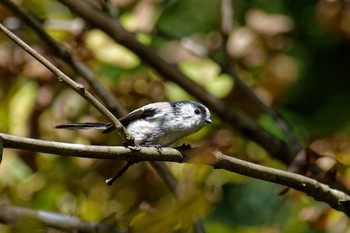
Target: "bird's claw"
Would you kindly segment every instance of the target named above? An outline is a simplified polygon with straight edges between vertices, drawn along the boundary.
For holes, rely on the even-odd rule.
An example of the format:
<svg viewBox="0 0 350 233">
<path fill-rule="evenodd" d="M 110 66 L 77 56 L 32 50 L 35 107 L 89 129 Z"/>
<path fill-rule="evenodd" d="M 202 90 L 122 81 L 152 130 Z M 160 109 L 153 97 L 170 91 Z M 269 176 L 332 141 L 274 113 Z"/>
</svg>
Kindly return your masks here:
<svg viewBox="0 0 350 233">
<path fill-rule="evenodd" d="M 135 146 L 128 146 L 126 147 L 132 151 L 140 151 L 141 149 L 141 147 L 137 145 Z"/>
<path fill-rule="evenodd" d="M 154 144 L 156 145 L 149 145 L 152 147 L 156 148 L 158 153 L 161 154 L 162 146 L 158 144 Z"/>
</svg>

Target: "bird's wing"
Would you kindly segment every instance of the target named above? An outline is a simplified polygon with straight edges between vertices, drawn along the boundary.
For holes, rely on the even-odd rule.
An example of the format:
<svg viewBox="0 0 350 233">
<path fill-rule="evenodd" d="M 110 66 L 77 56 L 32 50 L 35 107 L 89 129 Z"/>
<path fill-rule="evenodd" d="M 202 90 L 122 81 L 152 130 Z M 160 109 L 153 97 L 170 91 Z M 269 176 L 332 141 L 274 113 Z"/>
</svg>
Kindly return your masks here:
<svg viewBox="0 0 350 233">
<path fill-rule="evenodd" d="M 156 108 L 150 107 L 148 108 L 140 108 L 133 111 L 121 118 L 119 120 L 124 127 L 126 127 L 131 123 L 136 120 L 141 119 L 145 119 L 149 117 L 152 117 L 156 115 L 158 111 Z M 115 129 L 113 125 L 111 124 L 110 124 L 107 129 L 104 130 L 103 133 L 108 133 L 114 130 Z"/>
<path fill-rule="evenodd" d="M 135 120 L 139 119 L 143 119 L 154 116 L 157 112 L 158 111 L 154 108 L 142 108 L 135 110 L 123 117 L 119 119 L 120 121 L 125 127 L 129 124 Z"/>
</svg>

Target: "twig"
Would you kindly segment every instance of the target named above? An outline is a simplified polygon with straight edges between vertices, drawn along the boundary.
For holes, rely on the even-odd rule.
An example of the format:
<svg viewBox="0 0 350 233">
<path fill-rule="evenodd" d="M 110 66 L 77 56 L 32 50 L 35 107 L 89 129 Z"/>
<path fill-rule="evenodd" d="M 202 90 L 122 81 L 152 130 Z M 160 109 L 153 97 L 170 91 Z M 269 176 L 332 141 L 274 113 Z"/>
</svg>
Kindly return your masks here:
<svg viewBox="0 0 350 233">
<path fill-rule="evenodd" d="M 43 29 L 41 24 L 34 18 L 10 0 L 2 0 L 0 4 L 1 4 L 8 8 L 15 14 L 22 19 L 22 21 L 32 28 L 45 43 L 51 47 L 54 56 L 58 57 L 64 62 L 68 64 L 75 72 L 83 77 L 89 84 L 91 88 L 107 107 L 108 109 L 118 117 L 121 117 L 127 114 L 127 111 L 123 107 L 119 101 L 98 82 L 96 77 L 90 69 L 83 63 L 78 59 L 63 45 L 59 43 L 55 40 Z"/>
<path fill-rule="evenodd" d="M 128 168 L 134 164 L 134 162 L 128 161 L 127 161 L 126 165 L 121 169 L 113 176 L 105 181 L 107 183 L 105 184 L 111 185 L 113 184 L 115 180 L 116 180 L 124 174 L 128 169 Z"/>
<path fill-rule="evenodd" d="M 182 163 L 182 162 L 207 164 L 215 168 L 222 169 L 243 175 L 259 179 L 290 187 L 300 191 L 310 196 L 319 201 L 325 202 L 335 209 L 341 211 L 350 217 L 350 196 L 339 190 L 332 189 L 327 185 L 321 183 L 313 179 L 297 174 L 248 162 L 223 154 L 218 151 L 209 151 L 198 148 L 190 149 L 182 147 L 176 148 L 162 148 L 162 154 L 160 155 L 156 148 L 140 147 L 140 150 L 134 151 L 125 147 L 111 146 L 97 146 L 74 144 L 64 143 L 19 137 L 0 133 L 4 143 L 4 148 L 11 148 L 45 153 L 62 155 L 74 157 L 124 160 L 132 162 L 151 161 L 166 161 Z M 199 154 L 207 159 L 203 160 L 191 160 Z"/>
<path fill-rule="evenodd" d="M 3 151 L 4 147 L 3 142 L 3 140 L 0 136 L 0 164 L 1 164 L 3 157 Z"/>
<path fill-rule="evenodd" d="M 223 35 L 228 36 L 232 29 L 233 23 L 232 24 L 233 14 L 233 9 L 232 4 L 230 0 L 221 0 L 221 30 Z"/>
<path fill-rule="evenodd" d="M 100 3 L 104 12 L 105 12 L 112 17 L 117 17 L 119 13 L 117 7 L 110 1 L 112 0 L 100 0 Z"/>
<path fill-rule="evenodd" d="M 28 53 L 41 63 L 52 72 L 57 75 L 59 80 L 63 81 L 71 87 L 75 91 L 109 119 L 110 122 L 116 127 L 117 131 L 123 140 L 125 145 L 133 145 L 134 141 L 132 137 L 123 126 L 116 117 L 97 100 L 92 94 L 88 92 L 82 84 L 77 83 L 71 79 L 42 56 L 15 35 L 0 23 L 0 30 L 13 41 L 21 47 Z"/>
<path fill-rule="evenodd" d="M 108 17 L 93 9 L 83 2 L 79 1 L 59 0 L 61 2 L 77 14 L 86 20 L 94 26 L 102 30 L 117 42 L 128 48 L 140 57 L 145 62 L 152 67 L 165 78 L 176 83 L 188 92 L 197 98 L 223 119 L 230 123 L 244 135 L 264 147 L 269 153 L 285 163 L 289 163 L 292 159 L 295 153 L 284 142 L 278 139 L 263 129 L 258 125 L 249 117 L 243 113 L 235 109 L 229 104 L 216 98 L 199 85 L 187 77 L 175 66 L 169 64 L 161 58 L 150 48 L 142 44 L 135 39 L 133 35 L 126 31 L 116 19 Z"/>
<path fill-rule="evenodd" d="M 127 231 L 112 225 L 110 225 L 94 222 L 90 222 L 84 221 L 77 217 L 65 215 L 53 212 L 37 210 L 9 205 L 0 205 L 0 222 L 8 224 L 15 224 L 19 223 L 25 219 L 34 219 L 39 222 L 44 224 L 49 227 L 62 230 L 73 232 L 99 233 L 105 233 L 109 232 L 116 233 L 126 233 Z"/>
</svg>

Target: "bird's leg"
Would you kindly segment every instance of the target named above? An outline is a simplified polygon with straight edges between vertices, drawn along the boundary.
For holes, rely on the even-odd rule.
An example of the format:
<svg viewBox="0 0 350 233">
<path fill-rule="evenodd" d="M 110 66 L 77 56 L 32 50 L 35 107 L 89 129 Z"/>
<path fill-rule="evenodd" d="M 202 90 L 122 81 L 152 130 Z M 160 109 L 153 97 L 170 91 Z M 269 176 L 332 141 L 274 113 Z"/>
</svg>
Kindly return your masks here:
<svg viewBox="0 0 350 233">
<path fill-rule="evenodd" d="M 159 144 L 143 144 L 145 145 L 141 145 L 147 147 L 152 147 L 157 149 L 158 154 L 162 155 L 161 154 L 162 146 Z"/>
<path fill-rule="evenodd" d="M 105 184 L 111 185 L 113 184 L 115 180 L 122 176 L 127 170 L 128 168 L 134 164 L 135 163 L 131 161 L 127 161 L 126 165 L 113 176 L 105 181 L 107 183 Z"/>
<path fill-rule="evenodd" d="M 117 180 L 120 177 L 126 172 L 128 168 L 134 164 L 134 162 L 130 161 L 128 161 L 124 167 L 120 170 L 113 176 L 105 181 L 107 185 L 112 185 L 116 179 Z M 140 146 L 151 147 L 152 147 L 156 148 L 158 153 L 161 155 L 161 151 L 162 147 L 160 144 L 145 144 Z M 131 150 L 136 151 L 140 151 L 141 149 L 137 144 L 136 146 L 128 147 Z"/>
<path fill-rule="evenodd" d="M 138 145 L 134 145 L 136 146 L 128 146 L 126 147 L 132 151 L 137 152 L 141 150 L 141 147 Z"/>
</svg>

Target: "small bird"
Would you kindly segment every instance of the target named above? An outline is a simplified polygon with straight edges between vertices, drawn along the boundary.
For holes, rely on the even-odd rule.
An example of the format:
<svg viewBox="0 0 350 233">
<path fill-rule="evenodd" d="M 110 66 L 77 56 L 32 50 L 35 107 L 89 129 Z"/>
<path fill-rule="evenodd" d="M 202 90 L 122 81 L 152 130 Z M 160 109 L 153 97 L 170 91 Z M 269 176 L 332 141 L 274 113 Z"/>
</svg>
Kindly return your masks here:
<svg viewBox="0 0 350 233">
<path fill-rule="evenodd" d="M 207 107 L 200 103 L 192 101 L 180 101 L 178 102 L 157 102 L 146 105 L 131 112 L 127 115 L 119 119 L 121 123 L 135 139 L 135 145 L 146 146 L 153 146 L 158 148 L 167 146 L 187 136 L 196 132 L 208 123 L 212 123 L 211 115 Z M 112 123 L 95 123 L 87 122 L 85 123 L 78 123 L 58 125 L 56 128 L 63 129 L 104 129 L 103 133 L 109 133 L 115 129 Z"/>
</svg>

